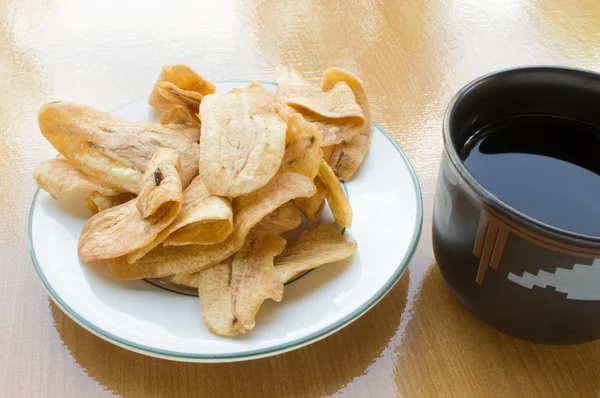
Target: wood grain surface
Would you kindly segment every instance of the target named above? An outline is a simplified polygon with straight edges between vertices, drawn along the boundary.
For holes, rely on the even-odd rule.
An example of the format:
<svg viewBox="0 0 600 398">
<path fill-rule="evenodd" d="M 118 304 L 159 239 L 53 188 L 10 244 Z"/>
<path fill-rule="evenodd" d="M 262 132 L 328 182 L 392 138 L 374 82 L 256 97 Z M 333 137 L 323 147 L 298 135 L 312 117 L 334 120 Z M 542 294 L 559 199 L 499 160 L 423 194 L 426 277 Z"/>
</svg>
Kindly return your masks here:
<svg viewBox="0 0 600 398">
<path fill-rule="evenodd" d="M 435 265 L 430 237 L 433 196 L 442 146 L 441 121 L 446 104 L 461 86 L 480 75 L 504 67 L 532 64 L 558 64 L 600 70 L 600 3 L 596 0 L 220 0 L 216 1 L 102 0 L 0 0 L 0 286 L 0 397 L 101 397 L 113 394 L 129 397 L 178 397 L 193 396 L 308 397 L 338 395 L 362 397 L 428 396 L 596 397 L 600 389 L 600 343 L 566 347 L 539 346 L 507 337 L 479 322 L 450 295 Z M 408 271 L 384 300 L 352 325 L 316 344 L 272 358 L 232 364 L 183 364 L 145 357 L 111 345 L 79 327 L 52 304 L 35 273 L 28 252 L 26 217 L 36 185 L 31 176 L 35 166 L 56 152 L 41 136 L 36 123 L 36 111 L 50 100 L 79 101 L 108 111 L 148 94 L 162 64 L 185 61 L 211 79 L 274 79 L 273 65 L 287 61 L 316 82 L 324 68 L 335 65 L 352 70 L 364 79 L 373 107 L 375 120 L 395 138 L 414 164 L 424 192 L 425 220 L 421 243 Z"/>
</svg>

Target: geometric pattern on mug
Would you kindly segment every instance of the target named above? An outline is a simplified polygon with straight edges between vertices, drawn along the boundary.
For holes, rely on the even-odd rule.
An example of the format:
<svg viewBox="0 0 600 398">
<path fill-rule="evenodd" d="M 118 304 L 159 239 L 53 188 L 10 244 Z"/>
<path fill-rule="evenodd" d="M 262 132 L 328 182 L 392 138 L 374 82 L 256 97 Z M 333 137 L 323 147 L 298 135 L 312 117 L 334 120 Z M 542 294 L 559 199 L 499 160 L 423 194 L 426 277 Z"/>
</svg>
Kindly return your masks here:
<svg viewBox="0 0 600 398">
<path fill-rule="evenodd" d="M 534 285 L 544 289 L 549 286 L 554 287 L 557 292 L 566 293 L 566 298 L 574 300 L 600 301 L 600 259 L 595 259 L 591 265 L 575 264 L 572 269 L 562 268 L 557 268 L 553 274 L 540 269 L 536 275 L 526 272 L 521 276 L 509 272 L 507 279 L 526 288 L 532 289 Z"/>
<path fill-rule="evenodd" d="M 473 252 L 474 255 L 480 259 L 479 266 L 476 278 L 476 282 L 482 286 L 488 266 L 495 269 L 498 269 L 507 238 L 510 232 L 510 228 L 504 223 L 498 219 L 484 208 L 481 209 L 479 224 Z"/>
</svg>

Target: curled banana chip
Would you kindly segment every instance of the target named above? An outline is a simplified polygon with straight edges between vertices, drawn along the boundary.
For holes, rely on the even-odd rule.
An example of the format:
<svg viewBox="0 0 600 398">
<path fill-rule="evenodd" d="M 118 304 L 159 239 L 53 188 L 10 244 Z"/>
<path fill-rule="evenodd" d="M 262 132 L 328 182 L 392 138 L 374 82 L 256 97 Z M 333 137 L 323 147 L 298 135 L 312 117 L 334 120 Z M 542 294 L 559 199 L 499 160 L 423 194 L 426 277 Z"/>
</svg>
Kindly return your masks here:
<svg viewBox="0 0 600 398">
<path fill-rule="evenodd" d="M 84 202 L 87 208 L 93 213 L 98 213 L 110 208 L 114 207 L 127 202 L 135 198 L 135 195 L 128 193 L 124 193 L 117 195 L 112 196 L 106 195 L 96 191 L 94 191 L 87 197 L 86 197 Z"/>
<path fill-rule="evenodd" d="M 179 213 L 182 201 L 181 184 L 168 184 L 169 189 L 165 191 L 159 189 L 161 184 L 167 183 L 156 176 L 156 169 L 165 169 L 169 166 L 173 166 L 173 161 L 177 161 L 176 154 L 171 150 L 163 150 L 156 153 L 150 162 L 150 166 L 143 175 L 144 183 L 153 182 L 158 189 L 154 191 L 143 191 L 144 195 L 118 206 L 110 208 L 91 217 L 84 225 L 79 238 L 78 247 L 78 255 L 82 261 L 95 261 L 123 256 L 152 243 L 160 232 L 173 222 Z M 145 218 L 138 209 L 138 202 L 143 203 L 142 208 L 147 211 Z"/>
<path fill-rule="evenodd" d="M 184 106 L 191 110 L 194 114 L 198 114 L 199 106 L 203 97 L 216 91 L 215 86 L 187 66 L 182 64 L 176 64 L 172 65 L 164 65 L 148 100 L 148 104 L 158 108 L 164 110 L 180 106 Z"/>
<path fill-rule="evenodd" d="M 108 185 L 116 187 L 121 190 L 137 194 L 141 191 L 142 175 L 155 152 L 161 149 L 174 149 L 180 158 L 182 183 L 185 188 L 198 173 L 198 145 L 190 140 L 186 134 L 190 127 L 181 125 L 162 125 L 154 123 L 136 123 L 124 121 L 106 113 L 85 105 L 65 102 L 54 102 L 43 107 L 39 112 L 38 121 L 42 134 L 72 165 L 87 175 Z"/>
</svg>

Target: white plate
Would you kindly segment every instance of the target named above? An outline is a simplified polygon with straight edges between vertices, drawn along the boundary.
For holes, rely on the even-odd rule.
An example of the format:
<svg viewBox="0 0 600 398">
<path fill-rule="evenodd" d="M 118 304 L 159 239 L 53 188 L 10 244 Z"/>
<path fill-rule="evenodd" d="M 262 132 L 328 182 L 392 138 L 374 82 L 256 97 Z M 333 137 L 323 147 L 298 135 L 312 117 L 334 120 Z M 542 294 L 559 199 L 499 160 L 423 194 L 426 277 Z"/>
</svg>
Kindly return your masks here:
<svg viewBox="0 0 600 398">
<path fill-rule="evenodd" d="M 119 282 L 103 264 L 84 265 L 77 257 L 77 242 L 82 226 L 90 214 L 85 208 L 81 197 L 72 198 L 69 202 L 57 202 L 44 191 L 37 191 L 33 200 L 29 221 L 30 252 L 36 270 L 53 300 L 73 320 L 94 334 L 121 347 L 147 355 L 181 361 L 210 362 L 236 361 L 268 356 L 292 350 L 324 338 L 352 322 L 372 307 L 393 287 L 405 270 L 417 244 L 422 224 L 422 200 L 416 176 L 404 153 L 380 127 L 375 124 L 371 149 L 360 170 L 345 187 L 354 212 L 353 225 L 349 233 L 358 243 L 358 250 L 352 258 L 344 262 L 325 265 L 286 286 L 282 302 L 266 301 L 257 314 L 255 330 L 237 338 L 220 337 L 209 332 L 202 320 L 198 298 L 161 289 L 143 280 Z M 113 112 L 116 116 L 133 121 L 157 120 L 156 116 L 144 98 Z M 217 92 L 226 92 L 235 87 L 245 87 L 248 82 L 226 82 L 217 84 Z M 269 90 L 276 91 L 275 83 L 262 82 Z"/>
</svg>

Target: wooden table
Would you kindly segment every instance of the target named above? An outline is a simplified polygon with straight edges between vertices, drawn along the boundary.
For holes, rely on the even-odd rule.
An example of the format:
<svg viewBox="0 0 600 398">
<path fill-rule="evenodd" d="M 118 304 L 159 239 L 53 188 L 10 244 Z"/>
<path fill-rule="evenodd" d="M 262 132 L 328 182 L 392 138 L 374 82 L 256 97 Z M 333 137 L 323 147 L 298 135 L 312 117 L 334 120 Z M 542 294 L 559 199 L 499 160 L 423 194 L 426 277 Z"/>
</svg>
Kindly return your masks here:
<svg viewBox="0 0 600 398">
<path fill-rule="evenodd" d="M 420 396 L 537 396 L 596 397 L 600 389 L 600 343 L 566 347 L 539 346 L 507 337 L 479 322 L 451 296 L 436 268 L 431 246 L 430 228 L 435 181 L 442 148 L 441 121 L 447 102 L 460 87 L 477 76 L 496 69 L 525 64 L 560 64 L 600 70 L 600 2 L 593 0 L 407 0 L 285 1 L 277 0 L 160 1 L 0 0 L 0 261 L 2 272 L 0 283 L 0 396 L 7 397 L 88 397 L 118 395 L 138 397 L 195 396 L 322 396 L 336 394 L 361 397 Z M 35 166 L 56 152 L 38 133 L 36 111 L 46 102 L 59 99 L 88 103 L 107 111 L 147 95 L 163 63 L 186 62 L 211 79 L 274 79 L 273 66 L 281 61 L 291 63 L 315 82 L 326 67 L 335 65 L 353 70 L 365 80 L 376 120 L 393 135 L 414 164 L 423 188 L 425 212 L 423 237 L 409 270 L 384 300 L 352 325 L 314 345 L 271 358 L 232 364 L 182 364 L 145 357 L 111 345 L 79 327 L 51 303 L 29 259 L 26 222 L 35 184 L 31 176 Z"/>
</svg>

